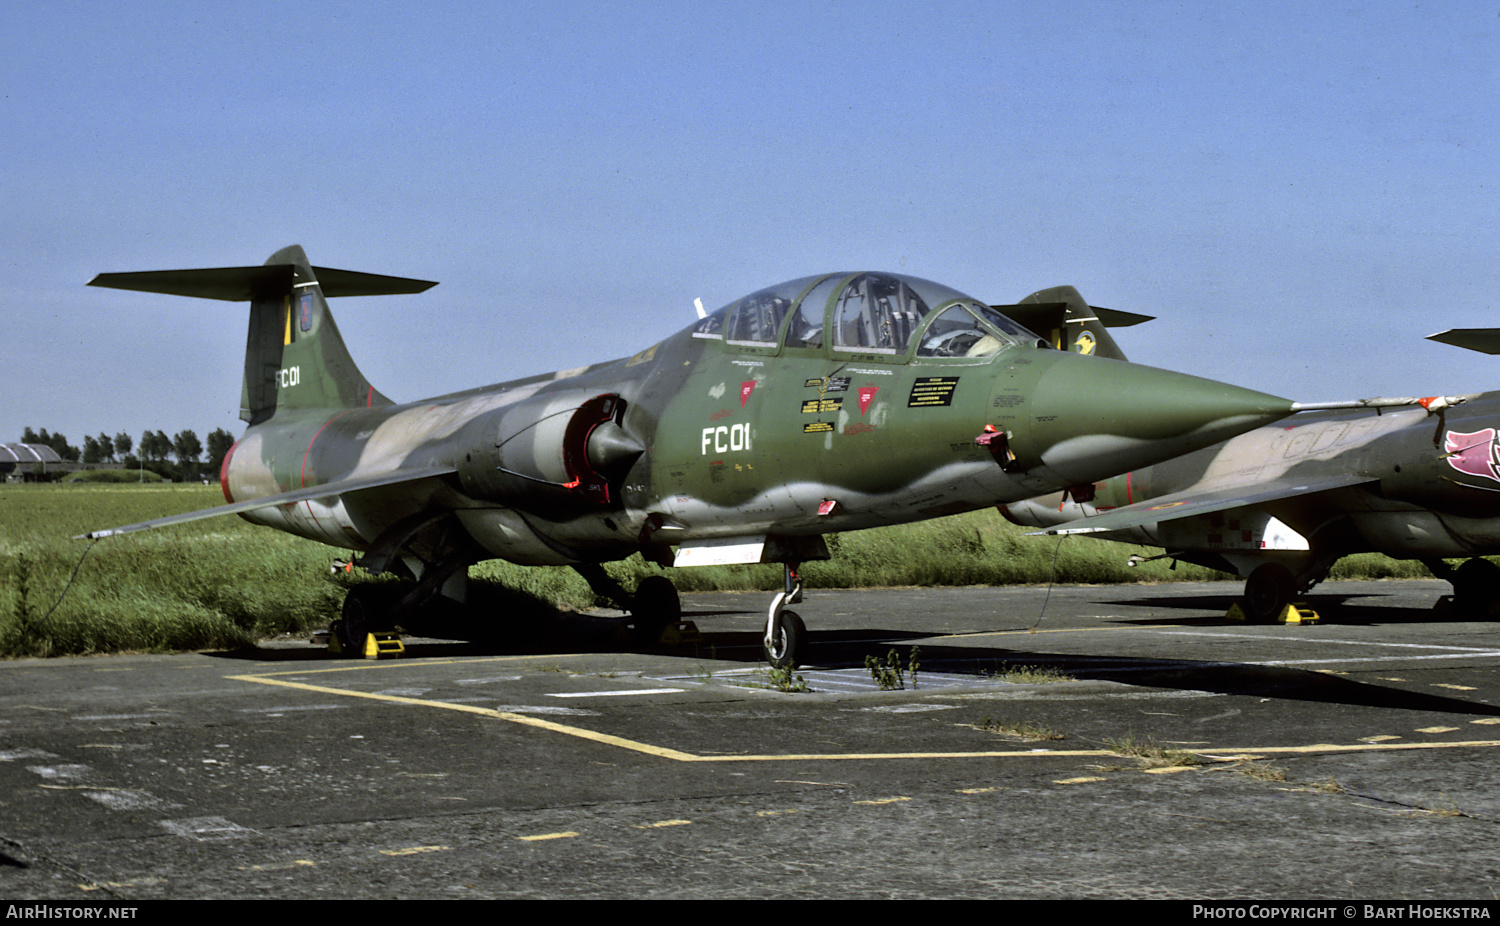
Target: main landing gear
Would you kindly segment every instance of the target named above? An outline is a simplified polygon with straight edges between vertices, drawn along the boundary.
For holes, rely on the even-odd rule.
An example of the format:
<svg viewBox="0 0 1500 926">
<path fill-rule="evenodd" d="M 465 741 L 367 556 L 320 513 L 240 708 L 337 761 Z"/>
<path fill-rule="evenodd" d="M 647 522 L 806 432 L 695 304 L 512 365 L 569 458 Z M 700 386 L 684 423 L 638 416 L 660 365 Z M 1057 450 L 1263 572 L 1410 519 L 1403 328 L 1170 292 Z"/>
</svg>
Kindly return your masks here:
<svg viewBox="0 0 1500 926">
<path fill-rule="evenodd" d="M 1293 602 L 1299 592 L 1297 581 L 1290 569 L 1278 562 L 1266 562 L 1256 567 L 1247 578 L 1243 596 L 1240 603 L 1248 621 L 1259 623 L 1274 622 Z"/>
<path fill-rule="evenodd" d="M 639 583 L 634 593 L 627 592 L 621 584 L 596 563 L 584 563 L 573 567 L 588 583 L 596 595 L 609 601 L 631 615 L 631 636 L 636 645 L 644 647 L 655 645 L 669 626 L 674 626 L 681 618 L 680 598 L 674 585 L 667 577 L 658 575 L 648 576 Z"/>
<path fill-rule="evenodd" d="M 1474 617 L 1489 616 L 1500 604 L 1500 566 L 1489 560 L 1475 557 L 1454 568 L 1441 560 L 1423 560 L 1424 565 L 1437 577 L 1450 582 L 1453 588 L 1452 609 L 1455 616 Z"/>
<path fill-rule="evenodd" d="M 641 581 L 634 593 L 628 592 L 598 564 L 578 564 L 573 568 L 587 580 L 595 593 L 631 614 L 632 636 L 638 646 L 651 646 L 658 642 L 664 630 L 681 620 L 680 600 L 675 586 L 664 576 L 650 576 Z M 774 598 L 768 610 L 762 645 L 765 659 L 776 669 L 790 669 L 798 666 L 805 647 L 807 633 L 802 618 L 786 606 L 802 601 L 802 582 L 798 573 L 799 563 L 784 564 L 784 587 Z"/>
<path fill-rule="evenodd" d="M 341 617 L 332 624 L 331 629 L 343 654 L 360 654 L 365 648 L 368 633 L 389 631 L 393 625 L 393 614 L 388 594 L 384 594 L 382 589 L 371 585 L 357 585 L 350 588 L 343 603 Z"/>
</svg>

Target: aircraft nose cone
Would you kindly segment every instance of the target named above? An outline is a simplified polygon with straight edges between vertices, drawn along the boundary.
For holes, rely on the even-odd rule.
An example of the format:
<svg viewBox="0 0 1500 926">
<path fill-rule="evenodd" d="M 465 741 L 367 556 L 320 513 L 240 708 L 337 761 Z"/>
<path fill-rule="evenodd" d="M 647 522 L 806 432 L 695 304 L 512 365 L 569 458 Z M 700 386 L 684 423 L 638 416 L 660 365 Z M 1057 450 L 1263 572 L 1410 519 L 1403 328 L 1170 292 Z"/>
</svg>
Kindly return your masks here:
<svg viewBox="0 0 1500 926">
<path fill-rule="evenodd" d="M 1037 383 L 1031 419 L 1041 464 L 1065 481 L 1074 484 L 1092 482 L 1206 447 L 1285 417 L 1293 412 L 1293 403 L 1287 399 L 1207 379 L 1126 362 L 1061 353 Z"/>
</svg>

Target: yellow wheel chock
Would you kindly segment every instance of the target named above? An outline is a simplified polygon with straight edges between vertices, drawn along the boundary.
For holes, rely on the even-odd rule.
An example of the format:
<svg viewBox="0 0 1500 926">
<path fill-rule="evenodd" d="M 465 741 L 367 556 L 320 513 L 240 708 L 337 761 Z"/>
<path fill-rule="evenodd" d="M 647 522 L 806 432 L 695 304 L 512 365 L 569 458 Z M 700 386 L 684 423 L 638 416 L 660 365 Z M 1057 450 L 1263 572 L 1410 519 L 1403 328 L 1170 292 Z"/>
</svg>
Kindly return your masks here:
<svg viewBox="0 0 1500 926">
<path fill-rule="evenodd" d="M 1294 603 L 1289 605 L 1271 621 L 1275 623 L 1286 624 L 1312 624 L 1320 621 L 1320 616 L 1304 603 Z M 1249 619 L 1237 601 L 1231 607 L 1224 617 L 1228 620 L 1249 622 Z"/>
</svg>

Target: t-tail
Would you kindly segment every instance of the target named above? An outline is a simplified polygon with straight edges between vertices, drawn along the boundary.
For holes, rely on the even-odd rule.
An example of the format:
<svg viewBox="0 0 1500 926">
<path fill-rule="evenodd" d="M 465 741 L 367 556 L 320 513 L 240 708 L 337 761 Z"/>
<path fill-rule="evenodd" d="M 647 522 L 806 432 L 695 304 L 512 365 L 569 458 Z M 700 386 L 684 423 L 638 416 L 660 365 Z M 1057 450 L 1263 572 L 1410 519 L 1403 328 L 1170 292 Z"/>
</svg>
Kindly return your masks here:
<svg viewBox="0 0 1500 926">
<path fill-rule="evenodd" d="M 241 402 L 241 418 L 253 425 L 265 421 L 282 409 L 375 407 L 394 404 L 365 378 L 348 353 L 326 300 L 334 297 L 420 293 L 437 284 L 421 280 L 311 266 L 301 246 L 293 245 L 275 252 L 263 266 L 98 274 L 89 285 L 156 293 L 251 303 Z"/>
<path fill-rule="evenodd" d="M 1072 352 L 1121 360 L 1127 359 L 1110 334 L 1109 328 L 1127 327 L 1150 321 L 1154 317 L 1088 305 L 1076 288 L 1069 286 L 1058 286 L 1035 292 L 1016 305 L 996 306 L 1002 312 L 1049 340 L 1055 348 Z"/>
</svg>

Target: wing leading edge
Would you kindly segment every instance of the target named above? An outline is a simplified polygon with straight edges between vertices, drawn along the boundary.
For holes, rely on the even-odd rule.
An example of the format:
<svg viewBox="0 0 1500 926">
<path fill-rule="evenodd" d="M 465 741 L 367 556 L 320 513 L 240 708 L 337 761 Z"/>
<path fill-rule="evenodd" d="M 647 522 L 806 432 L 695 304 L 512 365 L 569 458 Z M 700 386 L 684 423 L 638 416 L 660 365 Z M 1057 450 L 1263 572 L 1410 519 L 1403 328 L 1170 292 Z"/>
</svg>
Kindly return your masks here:
<svg viewBox="0 0 1500 926">
<path fill-rule="evenodd" d="M 1031 533 L 1035 534 L 1064 535 L 1124 530 L 1156 523 L 1266 503 L 1296 496 L 1309 495 L 1373 482 L 1368 476 L 1353 474 L 1337 474 L 1325 478 L 1310 480 L 1282 478 L 1257 484 L 1253 487 L 1234 486 L 1216 490 L 1187 490 L 1166 495 L 1075 521 Z"/>
<path fill-rule="evenodd" d="M 348 479 L 253 499 L 78 535 L 73 538 L 95 540 L 111 536 L 151 529 L 238 513 L 360 491 L 385 486 L 422 480 L 451 474 L 457 471 L 453 466 L 434 466 L 414 469 L 402 469 L 379 475 Z"/>
</svg>

